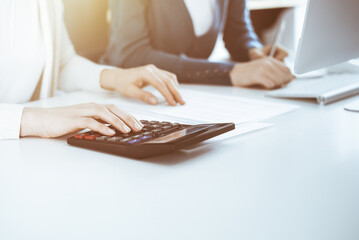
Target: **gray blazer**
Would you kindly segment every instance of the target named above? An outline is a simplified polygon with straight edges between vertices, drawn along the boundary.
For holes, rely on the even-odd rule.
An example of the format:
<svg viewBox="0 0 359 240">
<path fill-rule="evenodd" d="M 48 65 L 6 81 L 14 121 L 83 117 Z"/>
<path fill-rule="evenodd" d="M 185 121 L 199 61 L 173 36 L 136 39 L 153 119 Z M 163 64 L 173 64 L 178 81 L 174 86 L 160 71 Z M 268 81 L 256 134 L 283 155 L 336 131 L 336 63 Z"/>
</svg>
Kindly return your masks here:
<svg viewBox="0 0 359 240">
<path fill-rule="evenodd" d="M 181 83 L 199 83 L 208 84 L 231 85 L 229 74 L 235 63 L 219 62 L 210 62 L 206 59 L 211 55 L 218 37 L 222 32 L 225 44 L 234 62 L 248 61 L 248 49 L 254 47 L 261 47 L 257 37 L 253 30 L 245 0 L 217 0 L 214 20 L 210 29 L 204 36 L 196 37 L 193 26 L 191 17 L 183 0 L 109 0 L 112 19 L 110 43 L 106 52 L 102 59 L 102 63 L 123 67 L 135 67 L 148 64 L 154 64 L 158 67 L 175 73 Z"/>
</svg>

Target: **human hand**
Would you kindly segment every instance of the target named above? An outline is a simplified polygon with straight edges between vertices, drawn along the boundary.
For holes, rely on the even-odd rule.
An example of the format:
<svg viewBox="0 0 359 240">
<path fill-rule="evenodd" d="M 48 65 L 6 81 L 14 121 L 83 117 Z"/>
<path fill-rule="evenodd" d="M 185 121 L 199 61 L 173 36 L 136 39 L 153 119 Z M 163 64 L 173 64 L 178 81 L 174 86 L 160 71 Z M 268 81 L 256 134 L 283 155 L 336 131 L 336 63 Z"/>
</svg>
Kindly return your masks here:
<svg viewBox="0 0 359 240">
<path fill-rule="evenodd" d="M 169 105 L 174 106 L 178 104 L 184 105 L 185 103 L 180 94 L 177 86 L 179 86 L 176 75 L 159 69 L 153 65 L 149 65 L 147 66 L 129 69 L 108 69 L 103 71 L 101 75 L 101 85 L 104 89 L 111 90 L 115 90 L 125 96 L 136 98 L 153 105 L 157 104 L 158 102 L 157 98 L 149 92 L 142 90 L 142 88 L 148 85 L 151 85 L 159 91 L 165 98 Z"/>
<path fill-rule="evenodd" d="M 281 87 L 287 84 L 295 78 L 291 73 L 289 69 L 281 62 L 273 58 L 266 57 L 268 58 L 264 58 L 246 63 L 236 64 L 230 73 L 231 81 L 234 86 L 243 87 L 250 87 L 259 86 L 263 87 L 267 89 L 273 89 Z"/>
<path fill-rule="evenodd" d="M 262 48 L 253 48 L 249 49 L 249 57 L 251 61 L 260 59 L 264 58 L 269 57 L 272 47 L 272 45 L 267 45 Z M 288 57 L 288 52 L 282 48 L 281 47 L 277 47 L 275 53 L 273 57 L 278 60 L 283 62 L 286 57 Z"/>
<path fill-rule="evenodd" d="M 101 105 L 93 103 L 85 104 L 54 108 L 25 108 L 22 115 L 20 136 L 22 137 L 33 136 L 47 138 L 57 137 L 88 128 L 107 136 L 111 136 L 115 134 L 115 132 L 105 124 L 108 123 L 123 133 L 127 133 L 131 131 L 131 129 L 136 132 L 141 130 L 143 126 L 141 122 L 113 105 Z"/>
</svg>

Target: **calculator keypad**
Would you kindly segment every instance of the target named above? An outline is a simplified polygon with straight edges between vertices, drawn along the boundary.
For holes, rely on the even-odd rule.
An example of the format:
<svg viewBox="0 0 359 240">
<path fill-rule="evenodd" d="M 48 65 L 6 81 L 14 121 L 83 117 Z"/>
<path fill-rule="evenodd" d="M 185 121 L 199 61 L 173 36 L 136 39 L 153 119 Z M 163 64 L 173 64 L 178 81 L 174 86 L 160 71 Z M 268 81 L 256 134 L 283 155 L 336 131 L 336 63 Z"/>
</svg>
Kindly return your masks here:
<svg viewBox="0 0 359 240">
<path fill-rule="evenodd" d="M 115 130 L 116 134 L 113 136 L 103 136 L 97 132 L 91 131 L 73 136 L 76 139 L 112 143 L 123 145 L 131 145 L 140 144 L 159 137 L 162 137 L 171 133 L 181 130 L 185 128 L 185 126 L 178 123 L 176 123 L 141 120 L 141 122 L 144 126 L 140 132 L 132 132 L 125 134 L 121 133 L 116 129 L 110 126 L 111 129 Z"/>
</svg>

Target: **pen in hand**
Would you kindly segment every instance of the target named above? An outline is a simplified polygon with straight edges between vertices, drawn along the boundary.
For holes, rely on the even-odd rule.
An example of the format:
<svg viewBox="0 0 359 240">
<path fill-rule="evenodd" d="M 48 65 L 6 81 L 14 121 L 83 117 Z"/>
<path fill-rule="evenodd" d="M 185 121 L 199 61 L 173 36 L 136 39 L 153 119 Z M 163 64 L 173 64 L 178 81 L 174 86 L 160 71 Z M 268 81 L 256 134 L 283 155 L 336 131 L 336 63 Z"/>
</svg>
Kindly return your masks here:
<svg viewBox="0 0 359 240">
<path fill-rule="evenodd" d="M 284 31 L 286 26 L 286 21 L 283 19 L 280 24 L 276 32 L 275 36 L 270 53 L 269 57 L 274 57 L 278 46 L 280 42 Z"/>
</svg>

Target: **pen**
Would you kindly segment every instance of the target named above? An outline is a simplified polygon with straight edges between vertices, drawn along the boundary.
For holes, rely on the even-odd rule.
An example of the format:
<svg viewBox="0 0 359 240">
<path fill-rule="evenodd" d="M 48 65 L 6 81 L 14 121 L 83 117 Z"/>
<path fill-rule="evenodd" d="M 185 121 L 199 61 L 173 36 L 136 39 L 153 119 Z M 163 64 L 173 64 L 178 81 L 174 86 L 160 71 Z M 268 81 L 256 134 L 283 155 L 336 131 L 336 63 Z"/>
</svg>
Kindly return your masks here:
<svg viewBox="0 0 359 240">
<path fill-rule="evenodd" d="M 283 33 L 286 25 L 286 21 L 283 19 L 280 24 L 276 32 L 275 36 L 270 53 L 269 57 L 274 57 L 276 50 L 281 40 L 282 36 Z"/>
</svg>

